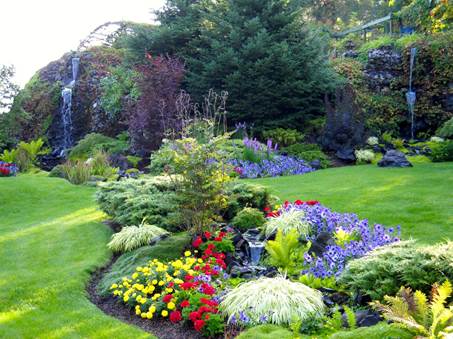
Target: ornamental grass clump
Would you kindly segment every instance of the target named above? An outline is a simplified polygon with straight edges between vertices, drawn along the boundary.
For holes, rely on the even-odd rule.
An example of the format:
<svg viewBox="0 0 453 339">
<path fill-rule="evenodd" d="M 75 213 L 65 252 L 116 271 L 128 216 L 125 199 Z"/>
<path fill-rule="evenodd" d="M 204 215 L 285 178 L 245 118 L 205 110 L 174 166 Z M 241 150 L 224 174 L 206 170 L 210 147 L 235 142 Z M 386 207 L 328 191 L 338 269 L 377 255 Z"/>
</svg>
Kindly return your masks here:
<svg viewBox="0 0 453 339">
<path fill-rule="evenodd" d="M 169 234 L 170 233 L 165 230 L 154 225 L 142 224 L 138 226 L 129 226 L 125 227 L 119 232 L 113 235 L 111 240 L 107 245 L 112 251 L 117 252 L 128 252 L 142 246 L 157 242 Z"/>
<path fill-rule="evenodd" d="M 263 227 L 264 232 L 267 238 L 275 233 L 279 230 L 281 230 L 283 234 L 288 234 L 292 230 L 296 230 L 299 234 L 304 235 L 308 235 L 310 230 L 310 225 L 305 219 L 305 213 L 303 210 L 299 210 L 291 208 L 287 209 L 282 209 L 278 216 L 273 217 L 269 217 Z"/>
<path fill-rule="evenodd" d="M 228 318 L 228 323 L 235 323 L 248 324 L 252 325 L 262 323 L 272 323 L 280 325 L 289 324 L 295 319 L 305 320 L 314 315 L 321 317 L 324 309 L 321 292 L 318 291 L 297 282 L 292 282 L 281 276 L 273 278 L 263 277 L 259 279 L 242 284 L 228 292 L 220 304 L 220 309 Z"/>
</svg>

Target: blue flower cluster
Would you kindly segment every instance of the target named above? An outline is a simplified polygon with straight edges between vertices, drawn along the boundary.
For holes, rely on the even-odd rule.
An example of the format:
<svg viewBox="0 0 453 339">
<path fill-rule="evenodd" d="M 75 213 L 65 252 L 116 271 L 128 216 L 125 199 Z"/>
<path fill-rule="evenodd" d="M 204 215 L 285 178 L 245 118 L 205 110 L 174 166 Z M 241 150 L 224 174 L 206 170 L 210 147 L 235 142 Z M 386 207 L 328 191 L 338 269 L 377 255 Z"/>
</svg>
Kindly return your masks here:
<svg viewBox="0 0 453 339">
<path fill-rule="evenodd" d="M 308 173 L 315 170 L 307 164 L 304 160 L 287 156 L 279 155 L 270 160 L 265 159 L 258 163 L 254 163 L 249 161 L 239 160 L 231 160 L 230 163 L 235 168 L 235 172 L 239 174 L 241 178 L 248 178 L 271 177 L 290 175 L 296 175 Z"/>
<path fill-rule="evenodd" d="M 6 162 L 0 161 L 0 177 L 3 176 L 15 176 L 18 172 L 19 170 L 16 164 L 12 163 L 8 163 Z"/>
<path fill-rule="evenodd" d="M 321 232 L 326 232 L 332 235 L 332 241 L 336 232 L 341 231 L 344 233 L 353 235 L 350 241 L 340 245 L 333 241 L 326 247 L 321 257 L 308 253 L 304 254 L 304 265 L 308 268 L 301 273 L 304 274 L 311 273 L 316 277 L 323 278 L 340 275 L 344 268 L 348 260 L 364 256 L 365 254 L 378 247 L 392 243 L 400 240 L 400 225 L 396 228 L 386 228 L 379 224 L 375 224 L 371 227 L 367 219 L 360 220 L 356 214 L 335 212 L 319 204 L 311 206 L 307 204 L 288 204 L 282 208 L 303 210 L 305 213 L 304 219 L 311 225 L 311 234 L 307 236 L 307 240 L 314 241 Z"/>
</svg>

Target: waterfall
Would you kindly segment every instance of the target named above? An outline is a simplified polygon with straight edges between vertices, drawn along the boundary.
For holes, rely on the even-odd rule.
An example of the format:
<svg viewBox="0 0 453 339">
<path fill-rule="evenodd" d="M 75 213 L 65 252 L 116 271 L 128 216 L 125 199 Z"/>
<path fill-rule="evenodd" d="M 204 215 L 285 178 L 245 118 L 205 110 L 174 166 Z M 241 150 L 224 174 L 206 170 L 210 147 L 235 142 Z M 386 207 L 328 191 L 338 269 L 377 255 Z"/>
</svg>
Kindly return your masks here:
<svg viewBox="0 0 453 339">
<path fill-rule="evenodd" d="M 414 112 L 414 108 L 416 100 L 416 95 L 415 90 L 414 92 L 412 88 L 413 76 L 413 71 L 415 62 L 415 58 L 417 51 L 416 47 L 412 47 L 410 53 L 410 63 L 409 84 L 409 89 L 407 93 L 406 94 L 406 98 L 410 115 L 411 121 L 411 138 L 413 141 L 414 137 L 414 119 L 415 121 Z"/>
<path fill-rule="evenodd" d="M 69 148 L 72 144 L 72 130 L 71 132 L 72 126 L 72 88 L 66 86 L 62 91 L 63 104 L 61 110 L 61 114 L 63 125 L 63 149 L 65 150 Z"/>
<path fill-rule="evenodd" d="M 72 78 L 70 82 L 66 84 L 62 90 L 61 94 L 63 101 L 60 113 L 61 115 L 63 130 L 63 136 L 62 149 L 61 154 L 64 154 L 65 151 L 71 147 L 73 142 L 72 137 L 72 101 L 73 89 L 76 83 L 77 78 L 79 69 L 80 58 L 74 56 L 71 61 L 72 69 Z"/>
</svg>

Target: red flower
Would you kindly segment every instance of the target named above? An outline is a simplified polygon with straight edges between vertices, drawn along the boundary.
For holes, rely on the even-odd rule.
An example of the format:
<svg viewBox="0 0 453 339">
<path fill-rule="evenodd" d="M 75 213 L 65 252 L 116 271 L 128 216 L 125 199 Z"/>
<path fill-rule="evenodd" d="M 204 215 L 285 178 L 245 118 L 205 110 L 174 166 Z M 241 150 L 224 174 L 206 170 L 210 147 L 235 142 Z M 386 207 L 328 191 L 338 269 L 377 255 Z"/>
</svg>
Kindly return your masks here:
<svg viewBox="0 0 453 339">
<path fill-rule="evenodd" d="M 200 269 L 200 267 L 201 266 L 198 265 L 194 266 L 194 270 L 197 271 L 201 270 Z"/>
<path fill-rule="evenodd" d="M 289 201 L 285 201 L 284 204 L 285 208 L 286 207 L 289 205 Z"/>
<path fill-rule="evenodd" d="M 167 294 L 169 295 L 165 295 L 163 298 L 163 302 L 167 303 L 170 302 L 173 297 L 173 295 L 171 294 Z"/>
<path fill-rule="evenodd" d="M 205 320 L 209 320 L 210 316 L 210 314 L 208 313 L 206 314 L 205 315 Z"/>
<path fill-rule="evenodd" d="M 194 279 L 194 277 L 190 275 L 186 275 L 184 279 L 186 282 Z"/>
<path fill-rule="evenodd" d="M 213 300 L 208 299 L 204 298 L 200 298 L 200 302 L 206 305 L 214 307 L 218 305 L 218 303 Z"/>
<path fill-rule="evenodd" d="M 219 237 L 215 237 L 214 240 L 214 241 L 219 242 L 223 241 L 222 240 L 222 237 L 218 236 Z"/>
<path fill-rule="evenodd" d="M 218 236 L 221 238 L 225 237 L 227 234 L 227 233 L 222 231 L 220 232 L 219 232 Z"/>
<path fill-rule="evenodd" d="M 205 230 L 204 234 L 208 241 L 210 239 L 212 235 L 211 234 L 210 232 L 206 231 Z"/>
<path fill-rule="evenodd" d="M 196 331 L 201 331 L 201 330 L 204 326 L 205 325 L 205 321 L 201 320 L 196 320 L 194 323 L 194 327 Z"/>
<path fill-rule="evenodd" d="M 297 200 L 293 203 L 296 205 L 303 205 L 304 203 L 304 202 L 300 200 Z"/>
<path fill-rule="evenodd" d="M 192 289 L 192 288 L 197 285 L 191 282 L 185 282 L 179 285 L 181 289 L 186 290 Z"/>
<path fill-rule="evenodd" d="M 191 312 L 189 315 L 189 319 L 194 322 L 201 317 L 201 314 L 199 312 L 193 311 L 195 312 Z"/>
<path fill-rule="evenodd" d="M 173 287 L 174 286 L 174 282 L 169 282 L 168 285 L 168 287 Z"/>
<path fill-rule="evenodd" d="M 318 204 L 319 204 L 319 202 L 315 200 L 310 200 L 306 202 L 308 205 L 312 206 Z"/>
<path fill-rule="evenodd" d="M 201 237 L 197 237 L 192 243 L 192 245 L 194 248 L 198 248 L 201 244 L 202 243 L 202 239 Z"/>
<path fill-rule="evenodd" d="M 271 211 L 270 206 L 269 208 L 268 206 L 264 208 L 264 212 L 270 212 Z"/>
<path fill-rule="evenodd" d="M 174 323 L 176 323 L 182 320 L 182 317 L 180 312 L 178 311 L 174 311 L 170 313 L 170 317 L 169 317 L 171 322 Z"/>
<path fill-rule="evenodd" d="M 202 293 L 206 294 L 207 295 L 214 295 L 216 291 L 215 288 L 208 284 L 204 283 L 201 287 Z"/>
<path fill-rule="evenodd" d="M 180 303 L 181 308 L 189 307 L 190 305 L 189 301 L 187 300 L 185 300 L 181 302 L 181 305 Z"/>
</svg>

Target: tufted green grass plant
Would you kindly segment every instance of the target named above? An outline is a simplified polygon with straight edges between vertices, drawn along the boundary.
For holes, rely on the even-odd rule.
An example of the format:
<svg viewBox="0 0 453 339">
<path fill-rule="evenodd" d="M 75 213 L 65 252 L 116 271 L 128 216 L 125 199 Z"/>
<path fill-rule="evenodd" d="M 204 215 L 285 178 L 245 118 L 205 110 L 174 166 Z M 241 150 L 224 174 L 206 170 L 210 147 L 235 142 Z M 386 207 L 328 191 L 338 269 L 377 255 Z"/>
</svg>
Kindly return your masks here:
<svg viewBox="0 0 453 339">
<path fill-rule="evenodd" d="M 117 252 L 128 252 L 142 246 L 157 242 L 170 233 L 161 228 L 154 225 L 150 225 L 143 223 L 138 226 L 129 226 L 123 227 L 121 231 L 113 235 L 111 240 L 107 245 L 112 251 Z"/>
</svg>

